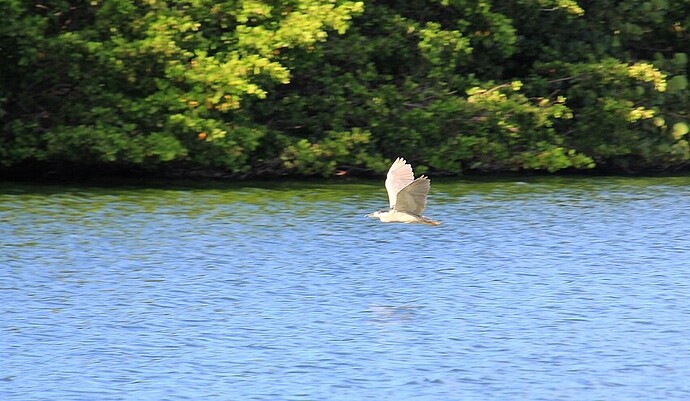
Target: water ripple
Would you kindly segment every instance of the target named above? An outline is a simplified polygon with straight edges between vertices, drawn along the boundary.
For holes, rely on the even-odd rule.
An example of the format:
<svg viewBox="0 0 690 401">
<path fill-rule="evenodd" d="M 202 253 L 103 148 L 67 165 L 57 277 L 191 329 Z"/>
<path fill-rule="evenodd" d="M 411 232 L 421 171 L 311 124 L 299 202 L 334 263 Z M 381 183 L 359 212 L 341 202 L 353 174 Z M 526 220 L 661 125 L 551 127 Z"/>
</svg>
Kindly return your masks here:
<svg viewBox="0 0 690 401">
<path fill-rule="evenodd" d="M 0 251 L 1 354 L 0 398 L 10 400 L 236 399 L 241 400 L 436 400 L 551 399 L 680 400 L 690 399 L 690 362 L 684 356 L 690 346 L 690 310 L 686 307 L 690 284 L 689 214 L 690 178 L 640 179 L 534 179 L 521 182 L 435 181 L 429 215 L 443 221 L 442 226 L 384 225 L 362 216 L 386 205 L 381 183 L 329 184 L 285 183 L 204 188 L 184 187 L 153 188 L 3 185 L 0 189 Z"/>
</svg>

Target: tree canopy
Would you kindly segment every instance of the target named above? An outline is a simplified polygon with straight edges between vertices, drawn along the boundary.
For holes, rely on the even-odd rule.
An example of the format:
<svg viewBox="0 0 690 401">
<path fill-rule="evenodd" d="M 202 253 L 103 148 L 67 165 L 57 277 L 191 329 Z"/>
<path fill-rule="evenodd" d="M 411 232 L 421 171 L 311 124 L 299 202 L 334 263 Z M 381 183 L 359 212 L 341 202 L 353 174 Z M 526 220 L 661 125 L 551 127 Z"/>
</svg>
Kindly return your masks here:
<svg viewBox="0 0 690 401">
<path fill-rule="evenodd" d="M 122 0 L 38 1 L 6 0 L 0 4 L 0 50 L 4 56 L 0 86 L 0 169 L 72 166 L 78 168 L 106 167 L 158 171 L 168 168 L 213 171 L 239 177 L 292 174 L 329 176 L 341 170 L 383 172 L 393 157 L 402 156 L 426 169 L 451 173 L 605 168 L 621 171 L 651 171 L 683 168 L 690 162 L 688 63 L 690 48 L 690 1 L 642 0 L 579 2 L 572 0 L 517 0 L 509 1 L 423 0 L 403 1 L 286 0 Z"/>
</svg>

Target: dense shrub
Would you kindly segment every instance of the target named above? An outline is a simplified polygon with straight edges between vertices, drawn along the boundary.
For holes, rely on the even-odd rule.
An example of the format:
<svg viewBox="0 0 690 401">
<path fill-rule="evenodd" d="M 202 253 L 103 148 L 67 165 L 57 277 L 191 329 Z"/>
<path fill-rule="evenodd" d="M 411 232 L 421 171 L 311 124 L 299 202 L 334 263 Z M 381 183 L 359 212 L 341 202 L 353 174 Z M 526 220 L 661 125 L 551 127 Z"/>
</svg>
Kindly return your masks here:
<svg viewBox="0 0 690 401">
<path fill-rule="evenodd" d="M 586 2 L 566 0 L 467 1 L 463 0 L 362 2 L 334 0 L 257 1 L 157 0 L 22 1 L 6 0 L 0 6 L 0 48 L 4 56 L 0 89 L 0 168 L 53 164 L 158 169 L 173 165 L 222 171 L 238 176 L 287 174 L 330 175 L 339 169 L 385 171 L 389 160 L 401 154 L 426 169 L 446 172 L 587 169 L 597 167 L 628 171 L 665 170 L 684 167 L 690 159 L 688 140 L 688 111 L 690 104 L 687 63 L 690 44 L 688 1 L 643 0 Z"/>
</svg>

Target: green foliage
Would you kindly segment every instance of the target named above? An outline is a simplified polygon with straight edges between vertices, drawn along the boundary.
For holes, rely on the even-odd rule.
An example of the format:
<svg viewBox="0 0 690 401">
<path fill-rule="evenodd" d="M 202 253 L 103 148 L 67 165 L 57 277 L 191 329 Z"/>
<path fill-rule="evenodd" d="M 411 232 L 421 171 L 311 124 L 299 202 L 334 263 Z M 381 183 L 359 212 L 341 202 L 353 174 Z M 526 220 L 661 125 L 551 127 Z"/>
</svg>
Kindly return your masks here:
<svg viewBox="0 0 690 401">
<path fill-rule="evenodd" d="M 291 74 L 277 59 L 282 51 L 300 47 L 309 48 L 326 39 L 330 31 L 345 33 L 352 15 L 362 10 L 362 2 L 305 0 L 285 1 L 272 5 L 257 1 L 223 1 L 195 0 L 167 2 L 152 0 L 133 2 L 125 0 L 72 2 L 60 1 L 36 6 L 17 0 L 10 0 L 5 6 L 0 42 L 3 49 L 14 50 L 5 72 L 16 79 L 5 83 L 1 87 L 3 127 L 0 143 L 4 165 L 10 165 L 27 160 L 68 161 L 87 164 L 100 163 L 148 164 L 190 159 L 207 165 L 220 165 L 231 171 L 245 171 L 251 153 L 257 147 L 264 130 L 237 125 L 249 121 L 240 111 L 242 102 L 246 97 L 265 98 L 267 93 L 260 85 L 267 80 L 287 84 Z M 216 159 L 204 160 L 202 154 Z"/>
<path fill-rule="evenodd" d="M 212 0 L 92 0 L 33 3 L 17 0 L 6 0 L 0 4 L 0 47 L 5 55 L 0 93 L 0 168 L 38 162 L 158 167 L 173 163 L 225 171 L 235 175 L 270 174 L 331 175 L 340 168 L 383 172 L 392 158 L 401 155 L 431 170 L 448 172 L 586 169 L 597 167 L 631 171 L 681 168 L 690 162 L 688 139 L 690 24 L 685 1 L 642 0 L 579 2 L 571 0 L 517 0 L 509 1 L 427 0 L 375 2 L 336 0 Z"/>
<path fill-rule="evenodd" d="M 304 175 L 310 175 L 319 174 L 325 176 L 331 175 L 338 165 L 338 161 L 350 157 L 354 153 L 354 161 L 360 163 L 366 162 L 368 158 L 362 150 L 360 145 L 370 143 L 370 132 L 364 132 L 358 129 L 354 129 L 349 132 L 339 132 L 331 131 L 327 133 L 326 137 L 317 143 L 310 143 L 307 139 L 302 139 L 286 147 L 281 156 L 285 167 Z"/>
</svg>

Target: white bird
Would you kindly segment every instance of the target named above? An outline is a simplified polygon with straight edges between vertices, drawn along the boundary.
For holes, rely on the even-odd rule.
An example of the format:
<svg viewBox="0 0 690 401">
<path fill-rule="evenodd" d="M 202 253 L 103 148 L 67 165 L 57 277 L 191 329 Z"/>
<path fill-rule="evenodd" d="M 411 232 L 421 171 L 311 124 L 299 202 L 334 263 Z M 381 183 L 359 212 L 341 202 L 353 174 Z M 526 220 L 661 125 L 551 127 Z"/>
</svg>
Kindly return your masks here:
<svg viewBox="0 0 690 401">
<path fill-rule="evenodd" d="M 390 208 L 388 211 L 379 211 L 366 215 L 366 217 L 377 218 L 382 222 L 421 223 L 432 225 L 438 225 L 442 223 L 430 219 L 421 215 L 426 206 L 426 201 L 427 195 L 430 189 L 430 182 L 429 178 L 423 175 L 415 179 L 411 165 L 406 163 L 405 159 L 398 157 L 388 171 L 385 186 L 388 193 Z"/>
</svg>

